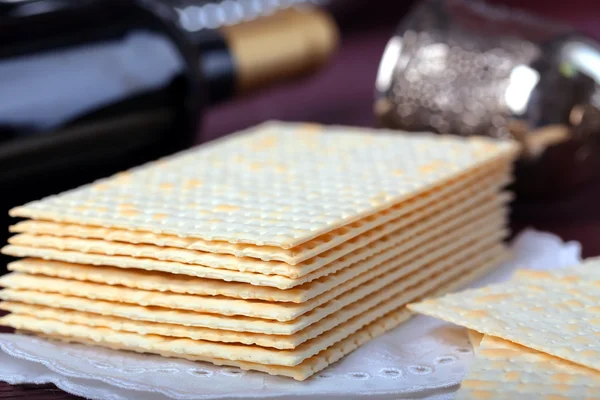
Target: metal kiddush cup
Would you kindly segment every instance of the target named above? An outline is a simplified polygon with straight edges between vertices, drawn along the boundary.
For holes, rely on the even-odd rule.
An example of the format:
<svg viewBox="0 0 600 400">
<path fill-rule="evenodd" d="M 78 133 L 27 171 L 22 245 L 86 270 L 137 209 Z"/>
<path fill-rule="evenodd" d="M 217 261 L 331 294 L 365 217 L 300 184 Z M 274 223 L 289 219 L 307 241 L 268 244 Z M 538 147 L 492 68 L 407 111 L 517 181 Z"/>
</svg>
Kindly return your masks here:
<svg viewBox="0 0 600 400">
<path fill-rule="evenodd" d="M 546 198 L 564 192 L 600 176 L 600 44 L 569 27 L 540 19 L 527 14 L 468 0 L 427 0 L 421 2 L 406 16 L 389 42 L 380 63 L 376 84 L 375 112 L 381 126 L 416 131 L 430 131 L 463 135 L 483 135 L 501 138 L 514 138 L 523 144 L 523 153 L 516 169 L 517 182 L 515 188 L 521 198 Z"/>
</svg>

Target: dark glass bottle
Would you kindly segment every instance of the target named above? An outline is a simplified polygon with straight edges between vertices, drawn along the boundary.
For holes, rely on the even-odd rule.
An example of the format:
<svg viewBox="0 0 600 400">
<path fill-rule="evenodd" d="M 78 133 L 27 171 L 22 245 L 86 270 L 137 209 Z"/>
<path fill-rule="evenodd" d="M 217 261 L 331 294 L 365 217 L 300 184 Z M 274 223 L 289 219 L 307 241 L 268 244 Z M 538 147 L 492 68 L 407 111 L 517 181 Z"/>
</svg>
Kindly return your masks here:
<svg viewBox="0 0 600 400">
<path fill-rule="evenodd" d="M 216 31 L 207 30 L 191 33 L 180 29 L 177 15 L 170 3 L 157 0 L 28 0 L 17 2 L 0 2 L 0 215 L 0 242 L 4 243 L 8 222 L 7 210 L 13 206 L 71 188 L 192 145 L 201 120 L 202 107 L 231 97 L 246 86 L 262 86 L 276 79 L 286 79 L 315 67 L 334 47 L 329 45 L 313 61 L 303 54 L 288 54 L 285 60 L 275 57 L 258 57 L 247 49 L 249 41 L 259 41 L 280 33 L 272 29 L 294 29 L 299 40 L 314 41 L 305 27 L 279 23 L 265 29 L 263 25 L 246 27 L 239 33 L 233 28 Z M 332 23 L 320 17 L 322 39 L 333 43 L 336 33 Z M 287 65 L 303 66 L 286 74 L 274 73 L 285 69 Z M 274 70 L 270 80 L 260 72 Z M 305 12 L 297 21 L 312 20 Z"/>
<path fill-rule="evenodd" d="M 52 0 L 11 3 L 0 8 L 0 163 L 0 189 L 15 203 L 76 185 L 108 172 L 135 164 L 191 144 L 198 124 L 198 111 L 203 103 L 202 78 L 198 67 L 199 52 L 178 28 L 171 8 L 159 2 L 123 0 L 86 0 L 70 1 Z"/>
</svg>

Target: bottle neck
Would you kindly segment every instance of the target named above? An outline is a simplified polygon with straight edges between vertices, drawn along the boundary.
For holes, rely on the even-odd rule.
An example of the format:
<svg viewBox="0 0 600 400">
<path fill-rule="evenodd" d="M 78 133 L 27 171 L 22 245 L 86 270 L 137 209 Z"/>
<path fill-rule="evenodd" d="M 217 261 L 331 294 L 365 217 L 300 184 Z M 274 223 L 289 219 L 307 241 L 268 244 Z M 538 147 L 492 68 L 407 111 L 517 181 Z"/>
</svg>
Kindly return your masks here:
<svg viewBox="0 0 600 400">
<path fill-rule="evenodd" d="M 189 40 L 196 49 L 200 58 L 198 66 L 204 77 L 204 84 L 207 90 L 206 100 L 210 104 L 215 104 L 241 94 L 251 93 L 281 82 L 289 81 L 314 71 L 320 67 L 329 59 L 336 47 L 338 38 L 337 27 L 329 15 L 324 11 L 316 7 L 299 10 L 291 9 L 278 12 L 272 15 L 241 23 L 216 29 L 204 29 L 192 32 L 187 32 Z"/>
<path fill-rule="evenodd" d="M 204 78 L 206 90 L 207 90 L 206 99 L 207 103 L 211 105 L 217 104 L 230 98 L 236 94 L 236 79 L 237 69 L 232 51 L 223 34 L 216 30 L 210 29 L 207 29 L 195 32 L 190 32 L 189 36 L 192 43 L 193 43 L 200 55 L 199 68 Z"/>
</svg>

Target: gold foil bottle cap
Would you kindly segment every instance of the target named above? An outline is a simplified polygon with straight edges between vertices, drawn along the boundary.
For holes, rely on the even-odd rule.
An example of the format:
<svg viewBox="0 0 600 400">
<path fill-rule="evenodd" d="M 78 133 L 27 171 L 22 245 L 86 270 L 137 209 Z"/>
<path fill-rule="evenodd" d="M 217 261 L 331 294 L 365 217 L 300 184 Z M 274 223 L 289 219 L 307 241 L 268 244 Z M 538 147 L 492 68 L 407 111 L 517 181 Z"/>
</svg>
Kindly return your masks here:
<svg viewBox="0 0 600 400">
<path fill-rule="evenodd" d="M 331 16 L 319 8 L 308 7 L 288 9 L 254 20 L 227 27 L 220 28 L 232 52 L 237 71 L 236 92 L 243 93 L 281 81 L 310 73 L 324 64 L 336 50 L 339 37 L 338 28 Z"/>
</svg>

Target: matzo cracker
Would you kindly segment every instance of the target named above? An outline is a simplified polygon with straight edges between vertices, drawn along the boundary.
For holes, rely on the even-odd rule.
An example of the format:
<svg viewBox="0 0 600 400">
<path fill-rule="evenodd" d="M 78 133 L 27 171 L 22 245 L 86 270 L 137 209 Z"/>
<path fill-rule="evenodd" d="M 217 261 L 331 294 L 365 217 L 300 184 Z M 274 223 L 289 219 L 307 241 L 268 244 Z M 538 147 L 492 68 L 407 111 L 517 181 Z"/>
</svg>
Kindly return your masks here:
<svg viewBox="0 0 600 400">
<path fill-rule="evenodd" d="M 237 257 L 250 257 L 268 261 L 281 261 L 294 265 L 309 259 L 380 226 L 387 225 L 408 214 L 417 211 L 425 216 L 427 212 L 437 210 L 436 204 L 454 199 L 463 199 L 463 193 L 472 191 L 474 185 L 480 189 L 490 185 L 500 186 L 509 182 L 510 171 L 500 163 L 499 165 L 479 169 L 461 179 L 454 180 L 443 186 L 427 192 L 401 204 L 327 233 L 291 249 L 284 249 L 274 246 L 259 246 L 241 243 L 232 243 L 221 241 L 208 241 L 200 239 L 158 234 L 150 232 L 123 229 L 105 228 L 97 226 L 61 223 L 49 221 L 30 220 L 22 221 L 10 227 L 10 232 L 67 237 L 73 237 L 139 244 L 149 244 L 159 246 L 181 248 L 233 255 Z M 376 235 L 369 235 L 373 240 L 377 239 Z"/>
<path fill-rule="evenodd" d="M 476 399 L 509 399 L 528 398 L 544 400 L 571 399 L 600 399 L 600 373 L 504 340 L 484 335 L 476 360 L 470 367 L 469 371 L 456 396 L 457 400 Z"/>
<path fill-rule="evenodd" d="M 587 286 L 573 284 L 567 285 L 547 285 L 533 282 L 529 283 L 509 282 L 478 289 L 469 290 L 435 299 L 409 305 L 411 310 L 463 326 L 487 335 L 498 337 L 547 354 L 600 371 L 600 320 L 599 315 L 600 293 L 592 290 L 586 290 Z"/>
<path fill-rule="evenodd" d="M 13 216 L 70 223 L 146 231 L 208 240 L 292 248 L 333 230 L 396 205 L 487 165 L 503 161 L 508 165 L 516 158 L 519 148 L 515 142 L 493 140 L 486 138 L 428 134 L 410 135 L 396 131 L 372 130 L 343 127 L 325 127 L 319 132 L 306 132 L 301 124 L 268 123 L 208 145 L 200 146 L 77 189 L 10 210 Z"/>
</svg>

